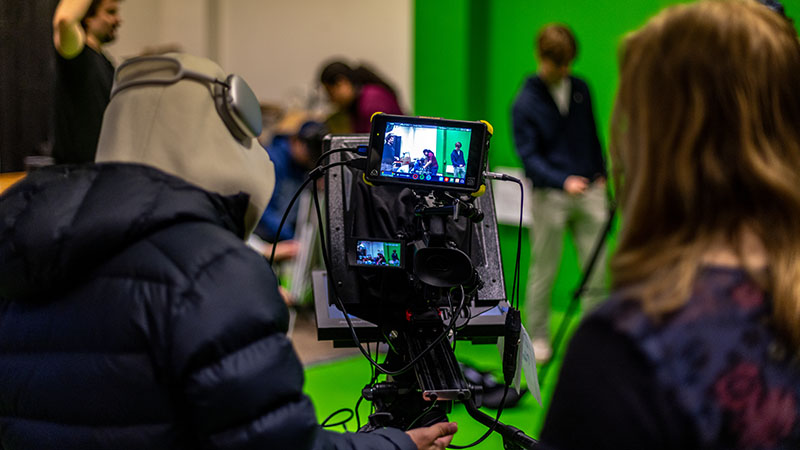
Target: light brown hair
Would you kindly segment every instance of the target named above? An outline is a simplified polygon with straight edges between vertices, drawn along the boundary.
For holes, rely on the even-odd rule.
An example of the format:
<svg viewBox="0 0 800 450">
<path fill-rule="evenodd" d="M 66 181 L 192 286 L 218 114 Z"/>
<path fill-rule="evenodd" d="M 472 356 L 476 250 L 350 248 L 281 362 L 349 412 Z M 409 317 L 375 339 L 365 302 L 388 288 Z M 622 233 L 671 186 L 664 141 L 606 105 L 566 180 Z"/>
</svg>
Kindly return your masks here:
<svg viewBox="0 0 800 450">
<path fill-rule="evenodd" d="M 543 27 L 539 32 L 536 39 L 536 49 L 539 59 L 548 59 L 558 65 L 564 65 L 568 64 L 574 60 L 577 54 L 577 45 L 575 37 L 571 30 L 566 26 L 562 24 L 550 24 Z"/>
<path fill-rule="evenodd" d="M 722 239 L 741 255 L 742 233 L 751 232 L 763 242 L 768 258 L 768 271 L 759 277 L 773 298 L 775 324 L 796 347 L 800 347 L 800 47 L 795 30 L 784 18 L 751 0 L 711 0 L 668 8 L 624 40 L 621 50 L 620 86 L 613 119 L 611 153 L 623 219 L 618 247 L 610 265 L 615 288 L 627 290 L 643 301 L 645 311 L 656 318 L 685 304 L 703 255 L 713 241 Z"/>
</svg>

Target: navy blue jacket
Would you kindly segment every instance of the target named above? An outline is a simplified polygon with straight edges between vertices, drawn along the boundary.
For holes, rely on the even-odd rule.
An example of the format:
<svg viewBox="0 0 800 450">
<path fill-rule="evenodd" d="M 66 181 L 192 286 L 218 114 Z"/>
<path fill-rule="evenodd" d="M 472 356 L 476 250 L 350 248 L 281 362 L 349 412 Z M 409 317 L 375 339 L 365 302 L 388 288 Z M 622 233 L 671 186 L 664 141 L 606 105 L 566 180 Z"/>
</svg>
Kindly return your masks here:
<svg viewBox="0 0 800 450">
<path fill-rule="evenodd" d="M 276 280 L 264 258 L 243 244 L 243 218 L 248 202 L 246 194 L 227 197 L 213 194 L 152 168 L 133 164 L 102 164 L 83 166 L 55 166 L 35 171 L 0 197 L 0 448 L 5 450 L 184 449 L 415 449 L 409 437 L 399 430 L 380 430 L 370 435 L 338 434 L 320 430 L 310 400 L 303 393 L 303 369 L 286 334 L 289 312 L 278 294 Z"/>
<path fill-rule="evenodd" d="M 461 150 L 453 150 L 451 153 L 451 164 L 456 167 L 459 167 L 467 165 L 466 164 L 464 157 L 463 151 Z"/>
<path fill-rule="evenodd" d="M 606 171 L 601 146 L 598 137 L 589 90 L 585 82 L 575 77 L 570 76 L 571 86 L 569 112 L 567 116 L 561 115 L 545 83 L 537 75 L 528 78 L 513 104 L 512 113 L 513 134 L 516 148 L 525 170 L 526 176 L 532 180 L 534 187 L 549 187 L 561 189 L 566 178 L 571 175 L 580 175 L 592 180 L 599 176 L 606 176 Z"/>
</svg>

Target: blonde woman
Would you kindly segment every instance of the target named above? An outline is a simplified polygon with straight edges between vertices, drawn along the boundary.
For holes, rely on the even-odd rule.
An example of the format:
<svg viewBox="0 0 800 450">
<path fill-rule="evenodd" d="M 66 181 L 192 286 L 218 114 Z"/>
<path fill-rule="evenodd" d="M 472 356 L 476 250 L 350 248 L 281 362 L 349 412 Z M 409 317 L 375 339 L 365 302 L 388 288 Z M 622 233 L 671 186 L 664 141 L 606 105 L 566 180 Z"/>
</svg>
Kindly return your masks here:
<svg viewBox="0 0 800 450">
<path fill-rule="evenodd" d="M 612 133 L 612 155 L 623 220 L 619 244 L 611 263 L 614 291 L 609 301 L 580 326 L 570 345 L 541 438 L 543 442 L 557 449 L 655 449 L 678 448 L 729 449 L 800 449 L 800 208 L 800 45 L 795 31 L 787 20 L 755 1 L 706 1 L 667 9 L 625 40 L 621 50 L 621 77 Z"/>
</svg>

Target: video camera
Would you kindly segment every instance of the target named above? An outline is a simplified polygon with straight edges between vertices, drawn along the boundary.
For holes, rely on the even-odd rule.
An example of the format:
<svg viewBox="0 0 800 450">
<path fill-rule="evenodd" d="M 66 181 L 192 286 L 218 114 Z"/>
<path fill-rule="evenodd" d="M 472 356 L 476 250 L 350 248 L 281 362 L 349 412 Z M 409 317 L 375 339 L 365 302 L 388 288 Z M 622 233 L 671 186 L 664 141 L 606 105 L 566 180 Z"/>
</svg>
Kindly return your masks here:
<svg viewBox="0 0 800 450">
<path fill-rule="evenodd" d="M 357 345 L 377 369 L 388 376 L 387 381 L 370 383 L 361 394 L 377 406 L 364 430 L 387 426 L 405 429 L 444 421 L 454 401 L 463 401 L 472 416 L 495 429 L 522 448 L 528 448 L 536 441 L 476 410 L 480 402 L 480 388 L 467 384 L 449 343 L 459 338 L 489 343 L 506 334 L 509 316 L 519 317 L 506 300 L 494 204 L 484 176 L 492 130 L 488 123 L 378 114 L 373 117 L 370 135 L 331 135 L 323 141 L 323 155 L 331 155 L 325 178 L 327 239 L 322 244 L 328 272 L 315 272 L 313 281 L 319 340 L 333 340 L 336 346 Z M 378 364 L 360 345 L 365 342 L 387 342 L 390 348 L 384 363 Z"/>
</svg>

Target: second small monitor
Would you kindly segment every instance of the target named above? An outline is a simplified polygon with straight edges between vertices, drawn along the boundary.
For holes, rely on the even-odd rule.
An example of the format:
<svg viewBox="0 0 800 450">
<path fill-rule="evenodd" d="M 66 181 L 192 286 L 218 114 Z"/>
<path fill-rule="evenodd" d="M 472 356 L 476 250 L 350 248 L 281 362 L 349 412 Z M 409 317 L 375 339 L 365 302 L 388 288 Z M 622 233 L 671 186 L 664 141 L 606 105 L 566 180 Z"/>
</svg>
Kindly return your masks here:
<svg viewBox="0 0 800 450">
<path fill-rule="evenodd" d="M 351 250 L 349 259 L 351 266 L 372 267 L 401 268 L 405 268 L 405 257 L 404 246 L 401 241 L 388 240 L 354 239 L 352 243 L 353 247 Z"/>
</svg>

